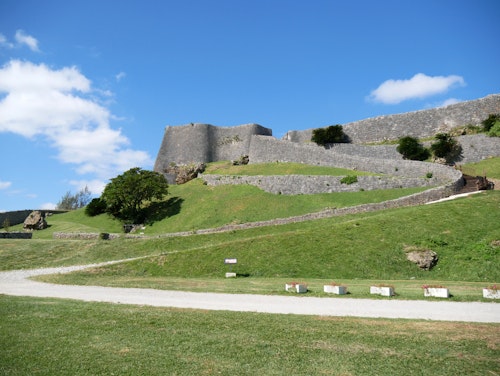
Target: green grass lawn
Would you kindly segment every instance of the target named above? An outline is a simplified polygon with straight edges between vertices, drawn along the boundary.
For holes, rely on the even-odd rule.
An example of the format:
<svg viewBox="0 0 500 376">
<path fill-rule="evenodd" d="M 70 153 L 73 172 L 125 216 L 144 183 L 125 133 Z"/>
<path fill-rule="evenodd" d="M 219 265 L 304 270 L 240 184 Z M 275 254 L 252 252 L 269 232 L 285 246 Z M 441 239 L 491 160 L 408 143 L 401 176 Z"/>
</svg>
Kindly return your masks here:
<svg viewBox="0 0 500 376">
<path fill-rule="evenodd" d="M 0 296 L 0 339 L 0 374 L 5 375 L 270 375 L 459 375 L 497 375 L 500 368 L 500 325 L 402 320 L 367 319 L 187 310 L 98 303 L 88 303 L 65 300 Z"/>
<path fill-rule="evenodd" d="M 252 176 L 259 175 L 327 175 L 335 176 L 354 175 L 362 176 L 369 175 L 378 175 L 374 173 L 327 166 L 314 166 L 305 164 L 286 162 L 262 163 L 234 166 L 230 161 L 221 161 L 208 164 L 204 173 L 208 174 L 227 175 L 248 175 Z"/>
<path fill-rule="evenodd" d="M 479 162 L 467 164 L 461 167 L 464 174 L 475 176 L 485 176 L 485 175 L 489 178 L 500 179 L 500 157 L 490 158 L 483 160 Z"/>
</svg>

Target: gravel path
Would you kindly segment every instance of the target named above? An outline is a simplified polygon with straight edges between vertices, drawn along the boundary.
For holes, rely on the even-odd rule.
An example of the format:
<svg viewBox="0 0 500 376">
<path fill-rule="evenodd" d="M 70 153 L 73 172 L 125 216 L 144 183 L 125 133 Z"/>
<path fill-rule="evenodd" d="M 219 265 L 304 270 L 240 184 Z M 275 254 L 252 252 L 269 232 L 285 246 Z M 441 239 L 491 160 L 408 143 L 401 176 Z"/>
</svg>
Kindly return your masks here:
<svg viewBox="0 0 500 376">
<path fill-rule="evenodd" d="M 105 263 L 79 266 L 10 271 L 0 272 L 0 294 L 20 296 L 46 297 L 72 299 L 93 302 L 100 302 L 197 309 L 308 315 L 331 316 L 345 316 L 379 318 L 397 318 L 448 321 L 479 322 L 500 323 L 500 303 L 398 300 L 345 299 L 290 296 L 282 296 L 239 294 L 202 293 L 148 289 L 92 286 L 58 285 L 39 282 L 28 279 L 33 276 L 60 273 L 67 273 L 87 268 L 126 261 L 120 260 Z"/>
</svg>

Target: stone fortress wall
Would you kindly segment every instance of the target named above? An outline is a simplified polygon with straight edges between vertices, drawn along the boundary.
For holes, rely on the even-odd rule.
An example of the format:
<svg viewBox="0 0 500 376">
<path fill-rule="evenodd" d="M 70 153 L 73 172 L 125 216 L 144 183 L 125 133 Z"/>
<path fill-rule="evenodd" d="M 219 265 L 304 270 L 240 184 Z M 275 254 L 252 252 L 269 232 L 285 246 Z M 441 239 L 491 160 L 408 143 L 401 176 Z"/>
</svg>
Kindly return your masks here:
<svg viewBox="0 0 500 376">
<path fill-rule="evenodd" d="M 470 124 L 476 125 L 493 113 L 500 113 L 500 95 L 491 95 L 484 98 L 440 108 L 372 118 L 344 125 L 344 131 L 350 138 L 352 144 L 336 144 L 327 150 L 310 142 L 312 130 L 288 132 L 282 140 L 274 139 L 271 130 L 256 124 L 250 124 L 234 127 L 218 127 L 206 124 L 192 124 L 175 127 L 167 127 L 155 165 L 155 171 L 164 172 L 168 164 L 187 164 L 195 162 L 208 162 L 239 159 L 243 155 L 248 155 L 250 163 L 273 162 L 295 162 L 315 165 L 332 166 L 381 174 L 386 177 L 358 177 L 358 182 L 350 185 L 341 184 L 339 177 L 298 176 L 236 177 L 201 175 L 207 184 L 252 184 L 272 193 L 291 194 L 306 194 L 323 192 L 364 190 L 416 186 L 438 186 L 442 188 L 433 191 L 432 198 L 449 195 L 461 188 L 463 183 L 460 171 L 438 164 L 404 160 L 393 145 L 368 146 L 362 144 L 396 139 L 408 135 L 420 138 L 432 136 L 439 132 L 446 132 L 455 127 Z M 459 137 L 463 150 L 463 163 L 478 161 L 487 157 L 500 155 L 500 139 L 480 135 Z"/>
<path fill-rule="evenodd" d="M 382 142 L 388 140 L 396 140 L 405 136 L 420 138 L 431 137 L 437 133 L 447 132 L 456 127 L 467 125 L 478 125 L 491 114 L 500 114 L 500 94 L 493 94 L 480 99 L 462 102 L 442 107 L 399 114 L 381 116 L 343 124 L 343 130 L 353 144 Z M 299 131 L 290 131 L 282 138 L 294 142 L 306 142 L 310 141 L 313 129 Z"/>
<path fill-rule="evenodd" d="M 205 163 L 222 160 L 233 160 L 237 159 L 243 155 L 247 155 L 250 147 L 251 136 L 256 135 L 272 136 L 272 130 L 261 126 L 257 124 L 248 124 L 232 127 L 219 127 L 208 124 L 193 123 L 181 126 L 166 126 L 163 140 L 154 167 L 154 171 L 164 173 L 166 168 L 171 164 L 176 164 Z"/>
</svg>

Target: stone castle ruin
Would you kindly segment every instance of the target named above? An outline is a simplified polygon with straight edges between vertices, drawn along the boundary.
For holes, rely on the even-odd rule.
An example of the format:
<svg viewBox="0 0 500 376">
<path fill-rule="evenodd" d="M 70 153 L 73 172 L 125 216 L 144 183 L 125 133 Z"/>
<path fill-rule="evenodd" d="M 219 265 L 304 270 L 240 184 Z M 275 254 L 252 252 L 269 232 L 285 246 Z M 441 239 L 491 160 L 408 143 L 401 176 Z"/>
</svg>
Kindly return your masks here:
<svg viewBox="0 0 500 376">
<path fill-rule="evenodd" d="M 438 164 L 404 160 L 393 145 L 369 146 L 365 144 L 398 139 L 405 136 L 420 138 L 431 137 L 440 132 L 447 132 L 459 126 L 478 125 L 491 114 L 500 114 L 500 93 L 476 100 L 459 103 L 443 107 L 394 115 L 382 116 L 346 124 L 342 127 L 352 143 L 333 145 L 329 150 L 310 142 L 312 129 L 301 131 L 289 131 L 280 141 L 272 136 L 272 130 L 257 124 L 248 124 L 232 127 L 219 127 L 207 124 L 193 123 L 181 126 L 167 126 L 154 168 L 157 172 L 166 173 L 170 166 L 240 159 L 243 155 L 248 156 L 249 163 L 278 162 L 294 162 L 315 165 L 331 166 L 378 173 L 388 175 L 383 178 L 363 177 L 362 181 L 348 186 L 340 184 L 337 177 L 243 177 L 201 176 L 207 184 L 253 184 L 269 192 L 287 194 L 312 193 L 367 189 L 382 189 L 415 186 L 440 186 L 441 190 L 433 196 L 446 196 L 460 189 L 463 184 L 462 174 L 458 170 Z M 459 141 L 463 148 L 462 164 L 494 156 L 500 156 L 500 138 L 480 135 L 460 136 Z"/>
</svg>

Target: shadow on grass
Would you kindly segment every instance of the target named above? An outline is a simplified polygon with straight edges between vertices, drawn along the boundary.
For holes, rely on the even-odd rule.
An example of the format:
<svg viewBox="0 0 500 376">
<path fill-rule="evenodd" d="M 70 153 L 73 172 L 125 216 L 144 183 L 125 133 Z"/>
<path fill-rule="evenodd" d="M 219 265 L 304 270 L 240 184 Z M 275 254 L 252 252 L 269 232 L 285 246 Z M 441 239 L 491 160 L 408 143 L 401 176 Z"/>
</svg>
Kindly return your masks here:
<svg viewBox="0 0 500 376">
<path fill-rule="evenodd" d="M 180 213 L 182 204 L 184 200 L 178 197 L 173 197 L 168 200 L 160 202 L 155 202 L 151 203 L 148 207 L 144 209 L 143 215 L 145 219 L 144 223 L 150 225 L 167 217 L 171 217 L 176 215 Z"/>
</svg>

